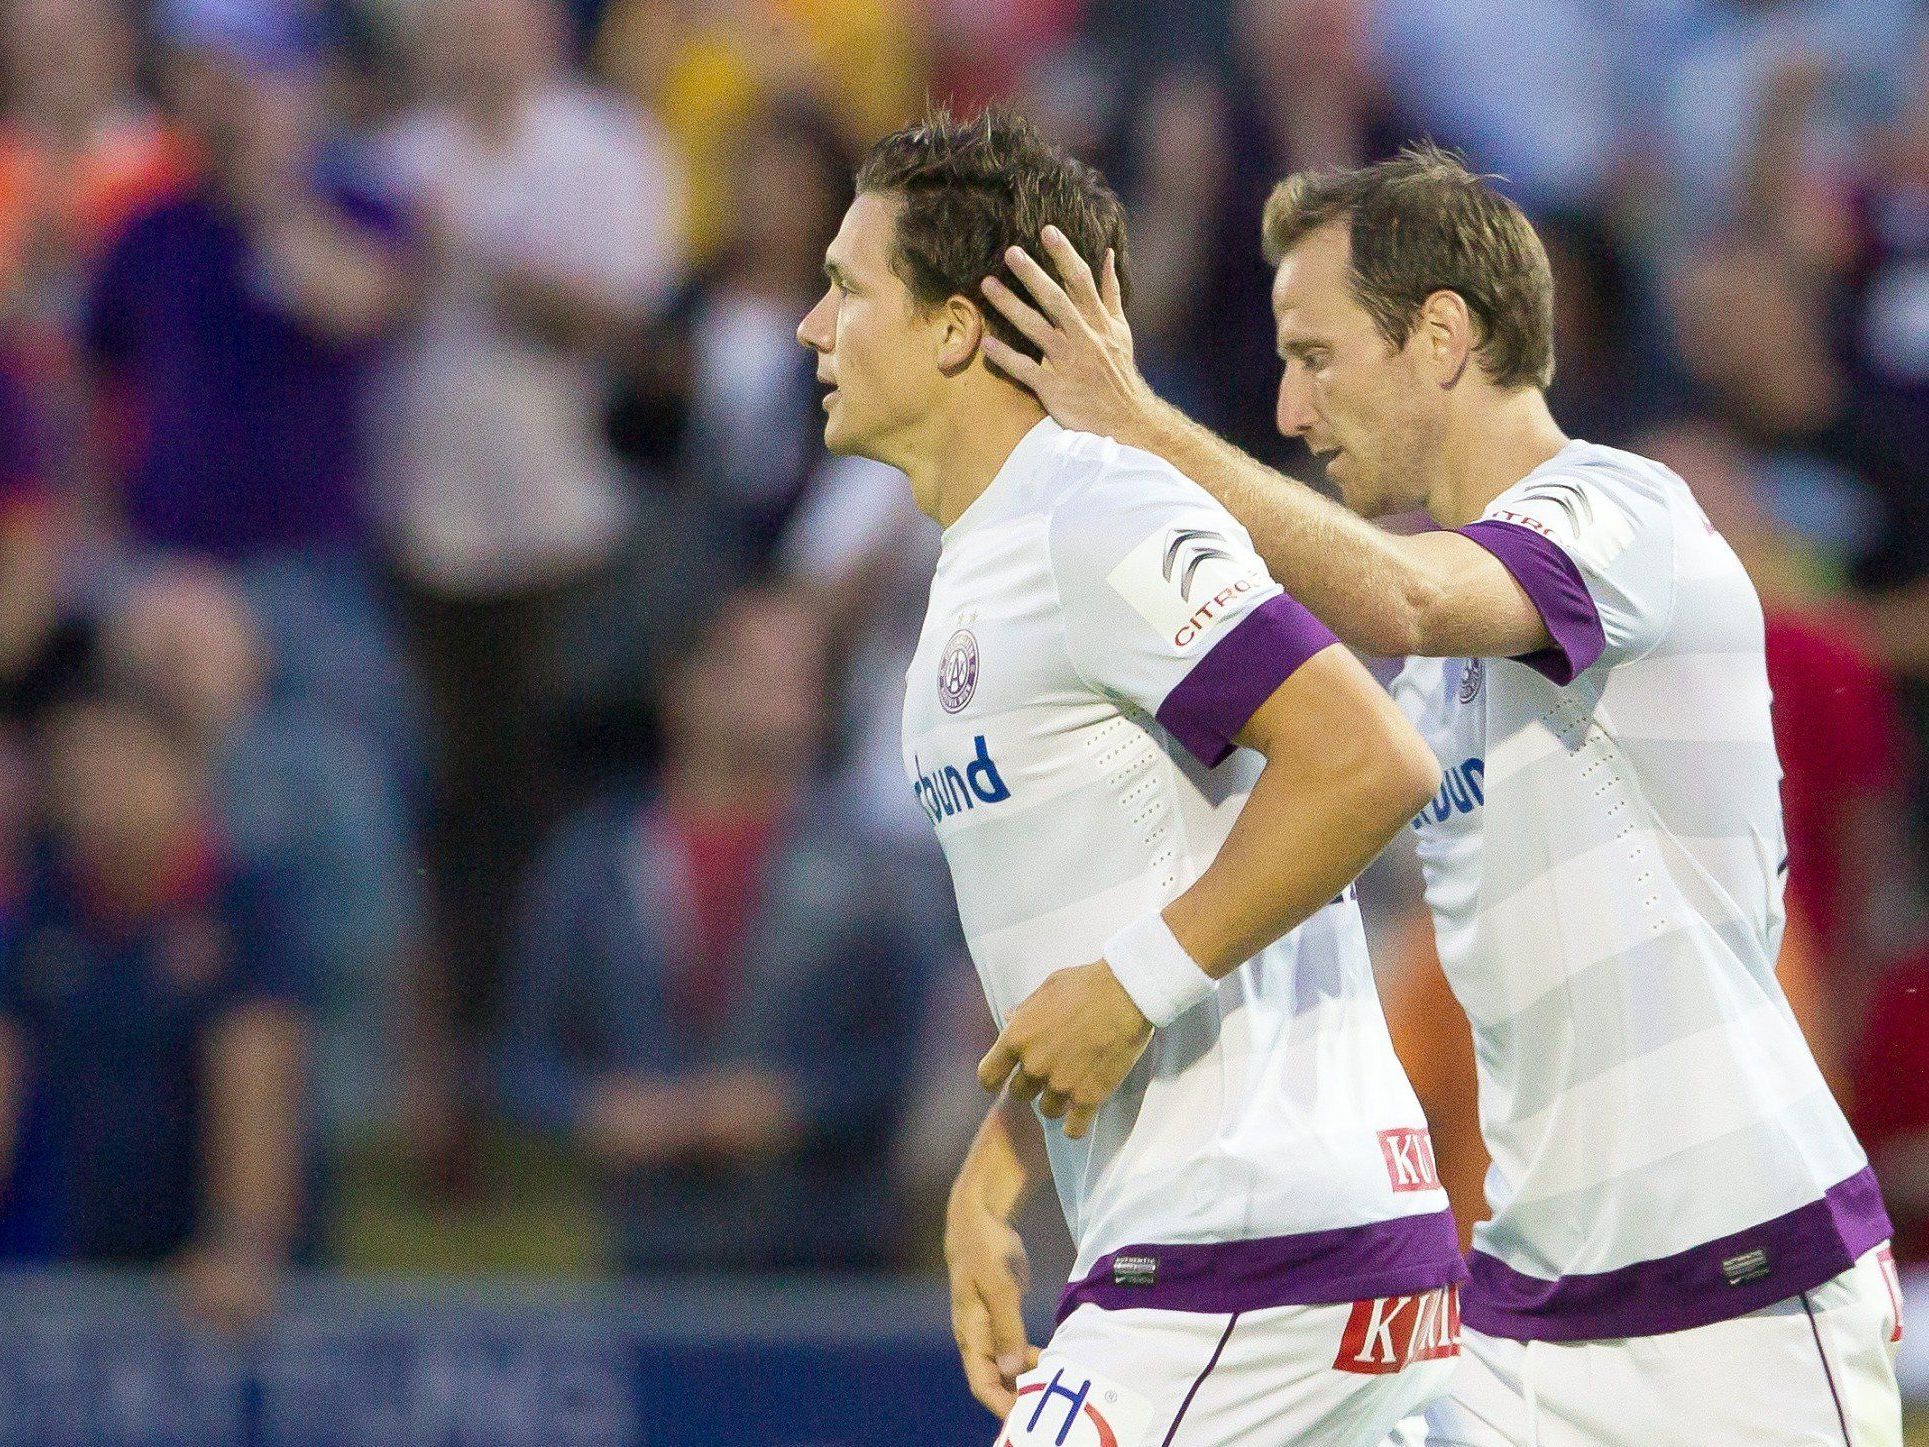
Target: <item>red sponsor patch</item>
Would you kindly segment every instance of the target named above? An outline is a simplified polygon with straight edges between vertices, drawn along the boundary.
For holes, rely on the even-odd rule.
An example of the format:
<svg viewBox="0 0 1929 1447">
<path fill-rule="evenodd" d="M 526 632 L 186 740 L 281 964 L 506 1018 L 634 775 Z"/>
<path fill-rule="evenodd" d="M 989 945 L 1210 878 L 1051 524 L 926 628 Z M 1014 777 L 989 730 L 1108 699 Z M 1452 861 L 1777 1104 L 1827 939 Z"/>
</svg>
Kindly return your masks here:
<svg viewBox="0 0 1929 1447">
<path fill-rule="evenodd" d="M 1441 1188 L 1429 1132 L 1425 1129 L 1402 1128 L 1377 1132 L 1392 1189 L 1397 1193 Z"/>
<path fill-rule="evenodd" d="M 1397 1373 L 1411 1363 L 1455 1357 L 1460 1353 L 1460 1310 L 1457 1286 L 1446 1286 L 1418 1295 L 1381 1298 L 1354 1303 L 1333 1365 L 1336 1370 L 1372 1375 Z"/>
</svg>

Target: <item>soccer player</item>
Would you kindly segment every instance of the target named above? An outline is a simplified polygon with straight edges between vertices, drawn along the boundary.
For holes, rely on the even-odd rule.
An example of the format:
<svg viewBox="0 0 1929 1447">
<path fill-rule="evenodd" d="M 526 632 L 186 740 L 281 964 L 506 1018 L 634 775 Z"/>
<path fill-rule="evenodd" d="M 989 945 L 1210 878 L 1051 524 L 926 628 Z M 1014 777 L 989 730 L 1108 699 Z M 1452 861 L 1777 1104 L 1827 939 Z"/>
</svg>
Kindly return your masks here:
<svg viewBox="0 0 1929 1447">
<path fill-rule="evenodd" d="M 976 291 L 1010 244 L 1054 222 L 1092 257 L 1124 248 L 1123 210 L 1095 172 L 1053 149 L 1025 122 L 996 113 L 967 125 L 938 116 L 882 140 L 859 172 L 856 198 L 827 254 L 828 290 L 798 328 L 828 384 L 826 444 L 904 469 L 917 504 L 945 528 L 923 634 L 908 674 L 903 750 L 910 786 L 945 847 L 965 932 L 1001 1034 L 980 1074 L 1001 1095 L 963 1164 L 946 1223 L 956 1333 L 974 1394 L 1000 1416 L 1012 1444 L 1376 1443 L 1404 1413 L 1443 1391 L 1456 1349 L 1458 1254 L 1421 1114 L 1386 1035 L 1350 881 L 1434 792 L 1439 774 L 1421 740 L 1354 657 L 1273 582 L 1232 517 L 1163 460 L 1052 423 L 1031 395 L 986 362 L 992 322 Z M 1023 1250 L 1008 1222 L 1033 1172 L 1040 1130 L 1078 1255 L 1055 1330 L 1034 1371 L 1019 1315 Z"/>
<path fill-rule="evenodd" d="M 1240 516 L 1272 570 L 1344 640 L 1371 654 L 1411 656 L 1393 690 L 1442 763 L 1444 786 L 1414 820 L 1442 961 L 1475 1032 L 1492 1219 L 1477 1226 L 1464 1312 L 1467 1352 L 1450 1400 L 1430 1413 L 1428 1441 L 1452 1445 L 1899 1443 L 1899 1408 L 1891 1354 L 1901 1330 L 1885 1213 L 1866 1159 L 1815 1066 L 1775 979 L 1785 858 L 1759 604 L 1745 572 L 1676 474 L 1636 455 L 1565 438 L 1549 412 L 1551 281 L 1539 239 L 1518 209 L 1445 153 L 1425 147 L 1364 170 L 1297 175 L 1275 189 L 1263 224 L 1283 374 L 1277 420 L 1324 460 L 1346 508 L 1268 470 L 1156 399 L 1134 370 L 1115 267 L 1092 268 L 1052 232 L 1043 241 L 1064 285 L 1022 253 L 1007 258 L 1037 307 L 993 279 L 985 289 L 1037 353 L 987 341 L 994 362 L 1032 387 L 1057 417 L 1165 456 Z M 1362 520 L 1424 506 L 1440 530 L 1399 537 Z"/>
</svg>

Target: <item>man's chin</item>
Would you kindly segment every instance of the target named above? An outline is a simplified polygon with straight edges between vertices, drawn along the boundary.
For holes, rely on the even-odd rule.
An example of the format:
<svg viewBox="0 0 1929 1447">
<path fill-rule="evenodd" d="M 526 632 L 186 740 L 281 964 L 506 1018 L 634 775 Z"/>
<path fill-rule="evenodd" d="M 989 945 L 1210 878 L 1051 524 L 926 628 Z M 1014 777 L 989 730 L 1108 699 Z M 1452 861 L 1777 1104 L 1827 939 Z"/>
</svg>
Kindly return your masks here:
<svg viewBox="0 0 1929 1447">
<path fill-rule="evenodd" d="M 834 414 L 826 418 L 823 434 L 823 439 L 826 450 L 834 455 L 845 456 L 854 455 L 856 450 L 853 439 L 849 437 L 846 430 L 840 427 Z"/>
</svg>

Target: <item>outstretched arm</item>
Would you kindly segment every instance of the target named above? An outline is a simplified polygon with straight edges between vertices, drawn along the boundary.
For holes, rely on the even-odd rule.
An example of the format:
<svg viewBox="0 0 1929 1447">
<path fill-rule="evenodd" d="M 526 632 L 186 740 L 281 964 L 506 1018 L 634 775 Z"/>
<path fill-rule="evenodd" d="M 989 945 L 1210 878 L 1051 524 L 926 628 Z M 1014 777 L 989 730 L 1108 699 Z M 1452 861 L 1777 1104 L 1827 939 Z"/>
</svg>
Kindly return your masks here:
<svg viewBox="0 0 1929 1447">
<path fill-rule="evenodd" d="M 1007 252 L 1007 264 L 1032 295 L 1029 303 L 993 276 L 982 284 L 986 296 L 1043 355 L 1038 361 L 988 335 L 984 343 L 988 359 L 1030 389 L 1062 425 L 1107 436 L 1162 457 L 1217 498 L 1247 529 L 1272 574 L 1350 646 L 1380 656 L 1511 657 L 1536 651 L 1551 641 L 1539 612 L 1497 557 L 1477 543 L 1452 531 L 1410 536 L 1393 535 L 1249 456 L 1155 395 L 1137 371 L 1112 258 L 1099 280 L 1059 230 L 1047 227 L 1042 244 L 1067 281 L 1064 287 L 1020 247 Z"/>
</svg>

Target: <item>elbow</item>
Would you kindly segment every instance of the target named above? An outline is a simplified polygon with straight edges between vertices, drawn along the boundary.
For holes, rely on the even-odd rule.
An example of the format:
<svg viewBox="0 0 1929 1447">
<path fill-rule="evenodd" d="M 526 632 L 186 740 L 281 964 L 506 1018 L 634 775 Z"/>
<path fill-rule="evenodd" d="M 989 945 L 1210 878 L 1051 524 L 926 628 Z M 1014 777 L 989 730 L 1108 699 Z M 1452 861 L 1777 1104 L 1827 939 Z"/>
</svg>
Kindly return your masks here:
<svg viewBox="0 0 1929 1447">
<path fill-rule="evenodd" d="M 1442 601 L 1440 590 L 1424 575 L 1413 573 L 1403 575 L 1383 591 L 1373 607 L 1361 610 L 1342 639 L 1357 650 L 1374 657 L 1395 658 L 1432 655 L 1433 621 L 1440 612 Z"/>
<path fill-rule="evenodd" d="M 1377 822 L 1384 844 L 1436 796 L 1443 780 L 1440 766 L 1421 736 L 1401 719 L 1390 719 L 1381 728 L 1369 731 L 1371 755 L 1357 771 L 1361 796 L 1356 803 L 1362 818 L 1370 818 Z"/>
<path fill-rule="evenodd" d="M 1436 622 L 1445 610 L 1446 593 L 1429 574 L 1414 570 L 1402 576 L 1393 604 L 1385 610 L 1384 629 L 1388 648 L 1383 657 L 1435 657 Z"/>
</svg>

